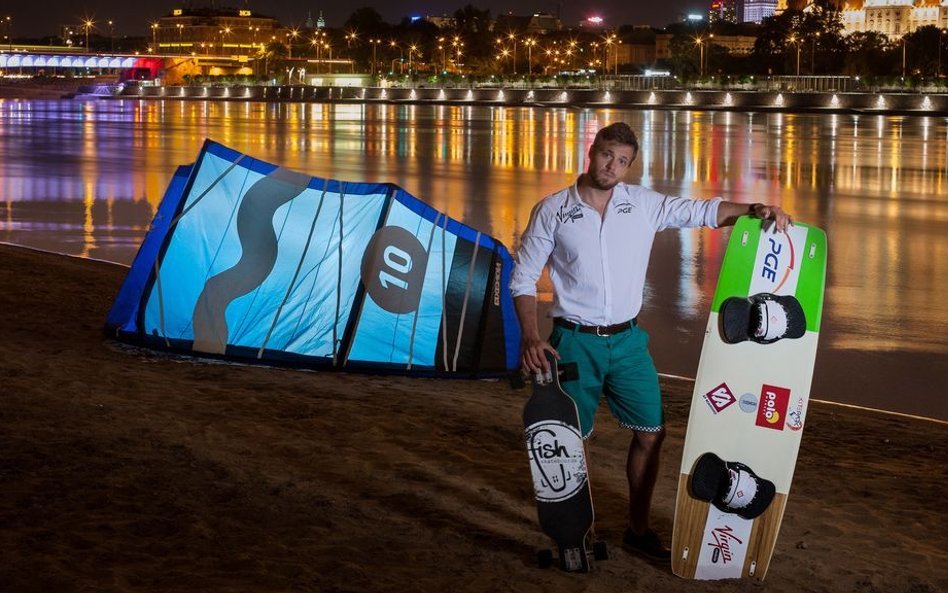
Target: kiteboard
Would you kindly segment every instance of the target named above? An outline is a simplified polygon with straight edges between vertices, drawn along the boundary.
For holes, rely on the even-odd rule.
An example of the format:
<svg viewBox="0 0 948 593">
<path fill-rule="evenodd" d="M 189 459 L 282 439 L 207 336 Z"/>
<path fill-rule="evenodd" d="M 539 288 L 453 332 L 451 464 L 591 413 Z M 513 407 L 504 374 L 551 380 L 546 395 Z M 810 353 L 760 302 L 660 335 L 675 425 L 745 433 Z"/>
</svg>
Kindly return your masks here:
<svg viewBox="0 0 948 593">
<path fill-rule="evenodd" d="M 796 223 L 784 233 L 766 227 L 761 219 L 741 217 L 732 230 L 712 304 L 695 383 L 680 472 L 672 544 L 672 572 L 687 579 L 763 578 L 767 573 L 786 505 L 806 417 L 822 313 L 827 248 L 825 232 L 808 224 Z"/>
</svg>

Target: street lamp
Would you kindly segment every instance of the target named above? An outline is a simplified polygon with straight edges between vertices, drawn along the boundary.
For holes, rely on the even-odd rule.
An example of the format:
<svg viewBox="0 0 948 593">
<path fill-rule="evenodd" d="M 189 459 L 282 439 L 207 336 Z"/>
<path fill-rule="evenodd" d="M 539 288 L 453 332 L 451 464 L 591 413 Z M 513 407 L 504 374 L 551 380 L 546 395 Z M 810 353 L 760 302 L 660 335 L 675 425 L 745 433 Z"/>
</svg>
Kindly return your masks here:
<svg viewBox="0 0 948 593">
<path fill-rule="evenodd" d="M 820 36 L 820 32 L 818 30 L 811 39 L 811 75 L 815 75 L 815 46 Z"/>
<path fill-rule="evenodd" d="M 504 66 L 504 60 L 510 56 L 510 50 L 503 48 L 497 56 L 497 59 L 500 65 L 500 75 L 503 76 Z"/>
<path fill-rule="evenodd" d="M 940 29 L 939 34 L 937 38 L 938 42 L 937 52 L 938 56 L 937 64 L 938 64 L 937 70 L 936 77 L 940 78 L 942 75 L 942 48 L 943 42 L 942 38 L 946 33 L 946 29 Z"/>
<path fill-rule="evenodd" d="M 288 40 L 288 58 L 292 59 L 293 44 L 295 40 L 299 35 L 299 31 L 294 28 L 287 34 Z"/>
<path fill-rule="evenodd" d="M 796 45 L 796 76 L 799 77 L 800 75 L 800 46 L 801 40 L 797 38 L 793 35 L 789 38 L 789 42 Z"/>
<path fill-rule="evenodd" d="M 511 40 L 513 49 L 512 55 L 513 63 L 513 74 L 515 77 L 517 73 L 516 68 L 517 64 L 516 57 L 516 35 L 512 32 L 508 34 L 508 38 Z"/>
<path fill-rule="evenodd" d="M 110 51 L 114 53 L 114 24 L 112 20 L 108 20 L 110 40 Z"/>
<path fill-rule="evenodd" d="M 700 36 L 696 38 L 696 43 L 699 48 L 699 79 L 703 78 L 704 70 L 704 51 L 703 40 Z"/>
<path fill-rule="evenodd" d="M 413 53 L 417 51 L 418 49 L 416 45 L 411 45 L 409 48 L 409 67 L 408 72 L 410 77 L 412 73 L 412 57 Z"/>
<path fill-rule="evenodd" d="M 371 73 L 374 75 L 376 71 L 377 58 L 376 57 L 376 52 L 378 45 L 381 41 L 380 39 L 370 39 L 369 41 L 372 45 L 372 60 Z"/>
<path fill-rule="evenodd" d="M 357 39 L 358 34 L 354 31 L 350 31 L 350 32 L 346 34 L 347 51 L 347 55 L 350 65 L 350 73 L 354 72 L 354 61 L 352 57 L 351 48 L 351 43 Z"/>
<path fill-rule="evenodd" d="M 446 40 L 445 37 L 439 37 L 437 41 L 438 41 L 438 48 L 441 53 L 441 61 L 442 63 L 441 74 L 443 74 L 447 71 L 446 62 L 446 54 L 444 45 Z"/>
<path fill-rule="evenodd" d="M 904 82 L 906 74 L 906 39 L 907 35 L 903 35 L 902 38 L 902 78 Z"/>
<path fill-rule="evenodd" d="M 399 61 L 400 68 L 400 73 L 404 73 L 404 52 L 400 45 L 394 40 L 390 40 L 390 47 L 399 49 L 400 55 Z M 394 68 L 392 68 L 392 72 L 394 73 Z M 393 61 L 394 64 L 394 58 Z"/>
<path fill-rule="evenodd" d="M 536 38 L 527 38 L 524 43 L 527 47 L 528 51 L 528 75 L 532 78 L 532 47 L 537 44 Z"/>
<path fill-rule="evenodd" d="M 153 51 L 157 51 L 157 32 L 159 27 L 158 23 L 151 23 L 150 27 L 152 31 L 153 41 Z"/>
<path fill-rule="evenodd" d="M 9 51 L 12 51 L 12 17 L 9 15 L 7 15 L 4 20 L 6 24 L 7 28 L 8 47 Z"/>
<path fill-rule="evenodd" d="M 83 23 L 85 30 L 85 45 L 86 53 L 89 53 L 90 49 L 89 44 L 89 36 L 90 30 L 94 23 L 91 19 L 86 19 Z"/>
<path fill-rule="evenodd" d="M 455 36 L 452 41 L 452 45 L 455 49 L 456 55 L 455 62 L 455 66 L 458 73 L 461 71 L 460 66 L 460 61 L 462 54 L 463 42 L 461 41 L 459 36 Z"/>
<path fill-rule="evenodd" d="M 608 74 L 609 66 L 609 52 L 613 45 L 616 41 L 616 35 L 613 33 L 604 39 L 604 71 Z"/>
</svg>

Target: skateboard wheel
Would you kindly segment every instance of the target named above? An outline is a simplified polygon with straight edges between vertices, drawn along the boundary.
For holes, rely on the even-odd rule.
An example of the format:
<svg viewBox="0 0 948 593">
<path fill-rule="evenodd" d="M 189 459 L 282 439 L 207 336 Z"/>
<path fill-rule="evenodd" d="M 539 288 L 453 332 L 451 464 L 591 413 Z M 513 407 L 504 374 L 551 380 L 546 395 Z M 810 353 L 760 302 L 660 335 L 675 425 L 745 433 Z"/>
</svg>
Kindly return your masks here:
<svg viewBox="0 0 948 593">
<path fill-rule="evenodd" d="M 541 569 L 545 569 L 549 568 L 553 565 L 554 561 L 554 557 L 552 549 L 542 549 L 537 552 L 537 561 L 538 565 Z"/>
<path fill-rule="evenodd" d="M 593 545 L 593 552 L 595 560 L 600 561 L 604 561 L 609 559 L 609 555 L 608 546 L 605 541 L 596 541 Z"/>
</svg>

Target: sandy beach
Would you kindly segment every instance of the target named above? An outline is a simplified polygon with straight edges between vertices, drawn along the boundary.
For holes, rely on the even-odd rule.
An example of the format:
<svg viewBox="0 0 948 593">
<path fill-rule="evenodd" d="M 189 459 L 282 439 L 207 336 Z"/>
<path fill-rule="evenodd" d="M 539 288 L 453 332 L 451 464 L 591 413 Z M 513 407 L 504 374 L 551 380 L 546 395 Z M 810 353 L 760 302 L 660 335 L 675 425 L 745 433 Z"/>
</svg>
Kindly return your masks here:
<svg viewBox="0 0 948 593">
<path fill-rule="evenodd" d="M 602 408 L 589 451 L 599 536 L 610 542 L 612 557 L 586 576 L 536 568 L 534 551 L 549 544 L 538 528 L 519 414 L 528 392 L 512 390 L 505 382 L 414 379 L 217 364 L 130 348 L 104 338 L 101 325 L 127 269 L 114 264 L 63 257 L 0 244 L 0 591 L 249 591 L 390 592 L 495 591 L 528 592 L 831 591 L 928 593 L 948 590 L 948 513 L 939 502 L 948 484 L 948 425 L 819 403 L 811 405 L 794 483 L 770 572 L 765 583 L 684 581 L 620 548 L 626 513 L 625 457 L 627 437 Z M 663 380 L 669 436 L 654 507 L 655 528 L 670 540 L 676 481 L 692 385 L 686 379 Z"/>
</svg>

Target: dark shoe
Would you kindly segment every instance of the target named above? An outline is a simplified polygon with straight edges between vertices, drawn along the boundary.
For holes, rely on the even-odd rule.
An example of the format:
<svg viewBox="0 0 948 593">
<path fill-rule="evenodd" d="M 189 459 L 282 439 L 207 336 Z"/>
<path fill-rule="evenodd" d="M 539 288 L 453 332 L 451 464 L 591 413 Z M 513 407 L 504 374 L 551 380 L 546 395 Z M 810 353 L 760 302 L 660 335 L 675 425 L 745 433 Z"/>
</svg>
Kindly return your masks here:
<svg viewBox="0 0 948 593">
<path fill-rule="evenodd" d="M 628 527 L 624 533 L 623 542 L 624 546 L 630 550 L 638 553 L 650 560 L 662 562 L 670 561 L 671 553 L 669 549 L 664 546 L 656 532 L 650 529 L 641 535 L 637 535 Z"/>
</svg>

